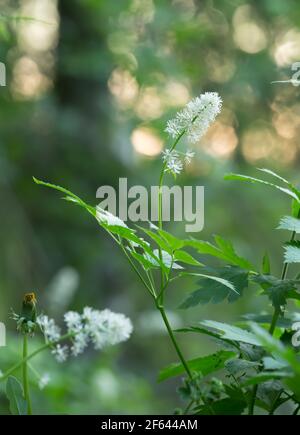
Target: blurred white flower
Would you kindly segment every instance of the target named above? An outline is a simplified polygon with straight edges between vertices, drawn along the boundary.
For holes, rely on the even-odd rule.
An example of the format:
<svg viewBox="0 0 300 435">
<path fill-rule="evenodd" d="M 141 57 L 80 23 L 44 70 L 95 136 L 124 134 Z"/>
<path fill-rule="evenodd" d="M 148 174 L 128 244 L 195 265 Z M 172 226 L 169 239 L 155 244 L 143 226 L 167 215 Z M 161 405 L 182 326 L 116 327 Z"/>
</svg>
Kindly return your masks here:
<svg viewBox="0 0 300 435">
<path fill-rule="evenodd" d="M 47 315 L 39 315 L 37 318 L 37 322 L 41 329 L 47 341 L 52 342 L 58 341 L 60 338 L 60 328 L 56 325 L 54 320 L 49 318 Z"/>
<path fill-rule="evenodd" d="M 168 160 L 166 166 L 165 171 L 168 172 L 173 173 L 171 174 L 176 175 L 180 174 L 183 168 L 183 165 L 180 159 L 176 157 L 177 158 L 172 158 Z"/>
<path fill-rule="evenodd" d="M 186 164 L 190 164 L 195 155 L 195 152 L 190 150 L 188 150 L 185 154 L 184 159 Z"/>
<path fill-rule="evenodd" d="M 77 356 L 83 352 L 91 341 L 97 351 L 109 345 L 114 345 L 127 340 L 131 335 L 133 328 L 131 321 L 125 315 L 113 312 L 108 309 L 101 311 L 93 309 L 89 307 L 85 307 L 82 314 L 74 311 L 68 311 L 64 316 L 64 320 L 67 327 L 67 333 L 71 342 L 70 352 L 73 356 Z M 61 339 L 60 330 L 53 320 L 44 315 L 40 315 L 37 321 L 47 341 L 55 345 L 52 349 L 53 354 L 59 362 L 63 362 L 68 358 L 69 349 L 67 345 L 54 344 Z"/>
<path fill-rule="evenodd" d="M 75 332 L 79 331 L 82 327 L 82 320 L 81 316 L 78 312 L 72 311 L 70 311 L 64 314 L 64 320 L 67 326 L 68 330 L 68 332 Z"/>
<path fill-rule="evenodd" d="M 88 330 L 95 348 L 99 350 L 108 345 L 114 345 L 127 340 L 130 336 L 133 330 L 132 324 L 129 318 L 122 314 L 112 312 L 108 309 L 104 309 L 106 310 L 100 311 L 94 310 L 93 316 L 90 316 L 85 327 Z"/>
<path fill-rule="evenodd" d="M 84 331 L 79 331 L 81 332 L 77 332 L 72 342 L 71 351 L 73 356 L 77 356 L 82 353 L 88 345 L 89 341 L 89 337 L 87 333 Z"/>
<path fill-rule="evenodd" d="M 121 387 L 120 382 L 111 370 L 107 368 L 102 368 L 97 371 L 93 377 L 92 381 L 97 393 L 101 398 L 102 400 L 106 401 L 114 401 L 119 397 Z"/>
<path fill-rule="evenodd" d="M 49 374 L 47 373 L 46 373 L 42 375 L 39 380 L 38 385 L 40 390 L 43 390 L 49 383 L 51 379 Z"/>
<path fill-rule="evenodd" d="M 206 132 L 210 124 L 214 121 L 216 117 L 221 111 L 222 101 L 219 95 L 214 92 L 207 92 L 195 98 L 188 103 L 183 110 L 177 113 L 174 119 L 168 121 L 165 131 L 174 139 L 185 132 L 187 133 L 188 140 L 192 143 L 197 142 Z"/>
<path fill-rule="evenodd" d="M 68 357 L 68 348 L 66 345 L 62 346 L 59 344 L 53 348 L 51 352 L 55 357 L 58 362 L 62 363 L 66 361 Z"/>
<path fill-rule="evenodd" d="M 177 151 L 173 150 L 171 151 L 170 149 L 166 149 L 162 152 L 163 156 L 162 158 L 164 162 L 167 162 L 173 159 L 179 158 L 179 155 Z"/>
</svg>

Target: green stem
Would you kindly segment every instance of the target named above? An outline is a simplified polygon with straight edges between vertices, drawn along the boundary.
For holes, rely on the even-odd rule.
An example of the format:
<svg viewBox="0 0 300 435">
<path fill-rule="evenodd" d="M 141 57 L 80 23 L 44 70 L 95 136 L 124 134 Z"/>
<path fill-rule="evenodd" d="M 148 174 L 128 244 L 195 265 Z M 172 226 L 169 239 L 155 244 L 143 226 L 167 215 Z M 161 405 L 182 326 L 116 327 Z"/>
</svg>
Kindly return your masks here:
<svg viewBox="0 0 300 435">
<path fill-rule="evenodd" d="M 159 228 L 162 229 L 162 190 L 164 177 L 165 171 L 167 165 L 167 161 L 166 160 L 163 164 L 159 179 L 158 206 L 158 208 Z M 178 143 L 185 133 L 185 129 L 176 139 L 172 145 L 170 149 L 170 153 L 174 150 Z"/>
<path fill-rule="evenodd" d="M 168 319 L 165 310 L 163 306 L 159 305 L 157 307 L 161 314 L 163 320 L 167 329 L 169 336 L 173 344 L 179 358 L 188 376 L 193 381 L 193 377 L 190 369 L 180 349 Z"/>
<path fill-rule="evenodd" d="M 194 402 L 194 399 L 192 399 L 187 405 L 183 412 L 183 415 L 186 415 L 188 413 Z"/>
<path fill-rule="evenodd" d="M 293 412 L 292 416 L 293 415 L 298 415 L 298 413 L 300 409 L 300 405 L 298 405 Z"/>
<path fill-rule="evenodd" d="M 24 397 L 27 403 L 27 413 L 28 415 L 32 415 L 32 411 L 30 395 L 29 387 L 28 372 L 27 355 L 28 357 L 28 336 L 29 335 L 25 334 L 23 340 L 23 361 L 22 365 L 23 379 L 23 383 Z"/>
<path fill-rule="evenodd" d="M 274 413 L 277 407 L 278 400 L 279 400 L 282 393 L 282 390 L 280 390 L 275 398 L 269 411 L 269 415 L 274 415 Z"/>
<path fill-rule="evenodd" d="M 271 324 L 269 330 L 269 332 L 272 336 L 276 327 L 277 322 L 280 314 L 280 310 L 279 309 L 275 309 L 272 317 Z"/>
<path fill-rule="evenodd" d="M 117 242 L 121 248 L 126 257 L 130 264 L 132 268 L 135 272 L 149 293 L 153 296 L 154 296 L 151 282 L 149 282 L 150 285 L 147 284 L 147 283 L 134 263 L 128 254 L 126 250 L 126 249 L 121 242 Z"/>
<path fill-rule="evenodd" d="M 164 178 L 165 170 L 167 165 L 167 161 L 166 160 L 163 164 L 160 175 L 159 181 L 158 202 L 158 224 L 160 230 L 161 228 L 161 231 L 163 227 L 162 218 L 162 190 Z M 171 152 L 173 151 L 178 143 L 185 133 L 184 129 L 180 135 L 178 135 L 178 136 L 172 145 L 170 151 Z M 161 267 L 161 288 L 165 287 L 164 286 L 164 272 Z M 160 246 L 159 248 L 159 256 L 161 263 L 162 261 L 162 250 Z"/>
<path fill-rule="evenodd" d="M 163 304 L 163 298 L 164 292 L 168 284 L 169 280 L 169 275 L 167 278 L 165 284 L 164 272 L 161 267 L 161 287 L 160 291 L 159 296 L 156 300 L 156 305 L 161 314 L 163 320 L 170 338 L 172 342 L 178 356 L 188 376 L 191 380 L 193 379 L 191 371 L 181 351 L 173 332 L 166 314 Z M 159 180 L 158 205 L 158 214 L 159 224 L 158 222 L 159 229 L 163 229 L 162 212 L 162 190 L 164 178 L 165 170 L 167 165 L 167 161 L 165 161 L 162 167 Z M 172 145 L 170 151 L 171 152 L 174 150 L 178 143 L 185 133 L 185 129 L 176 139 Z M 159 253 L 160 259 L 162 262 L 162 250 L 159 246 Z"/>
<path fill-rule="evenodd" d="M 255 403 L 257 392 L 258 387 L 256 384 L 253 388 L 252 393 L 250 399 L 248 411 L 248 415 L 253 415 L 254 413 L 254 409 Z"/>
</svg>

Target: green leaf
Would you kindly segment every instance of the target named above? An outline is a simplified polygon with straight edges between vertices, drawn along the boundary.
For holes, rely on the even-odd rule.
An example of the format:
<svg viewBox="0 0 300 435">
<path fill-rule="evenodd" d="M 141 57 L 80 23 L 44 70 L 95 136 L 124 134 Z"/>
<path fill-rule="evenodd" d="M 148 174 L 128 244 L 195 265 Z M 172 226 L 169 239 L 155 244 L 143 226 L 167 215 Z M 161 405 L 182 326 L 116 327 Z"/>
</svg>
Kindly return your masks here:
<svg viewBox="0 0 300 435">
<path fill-rule="evenodd" d="M 276 359 L 272 357 L 264 357 L 263 360 L 264 369 L 267 370 L 276 370 L 287 369 L 288 367 L 285 362 L 281 361 L 283 360 Z"/>
<path fill-rule="evenodd" d="M 176 329 L 176 332 L 187 333 L 191 332 L 194 333 L 198 333 L 202 334 L 207 335 L 214 338 L 215 339 L 220 339 L 225 342 L 230 344 L 230 340 L 225 340 L 227 339 L 220 338 L 220 334 L 216 332 L 214 332 L 210 329 L 204 328 L 202 328 L 196 325 L 187 327 L 184 328 Z"/>
<path fill-rule="evenodd" d="M 263 407 L 268 410 L 272 409 L 273 406 L 276 402 L 276 408 L 281 405 L 281 400 L 279 399 L 280 393 L 283 389 L 283 384 L 279 381 L 281 380 L 269 380 L 265 382 L 260 384 L 257 391 L 257 398 L 265 405 L 267 405 Z"/>
<path fill-rule="evenodd" d="M 277 379 L 281 379 L 288 378 L 293 376 L 291 372 L 285 371 L 273 371 L 269 372 L 262 372 L 246 380 L 242 385 L 245 386 L 255 385 L 263 383 L 270 380 Z"/>
<path fill-rule="evenodd" d="M 280 220 L 279 227 L 278 225 L 277 229 L 282 229 L 297 232 L 295 233 L 300 234 L 300 219 L 290 216 L 285 216 Z"/>
<path fill-rule="evenodd" d="M 239 295 L 239 294 L 235 288 L 235 286 L 230 282 L 226 279 L 225 279 L 215 276 L 199 273 L 196 273 L 192 274 L 192 275 L 215 281 L 218 283 L 222 284 L 222 285 L 227 287 L 234 292 Z M 201 282 L 200 280 L 199 282 Z"/>
<path fill-rule="evenodd" d="M 292 186 L 292 184 L 287 180 L 273 171 L 269 169 L 265 168 L 256 168 L 260 171 L 268 174 L 273 176 L 274 177 L 278 179 L 284 183 L 290 185 L 288 186 Z"/>
<path fill-rule="evenodd" d="M 177 238 L 171 234 L 163 230 L 159 229 L 158 232 L 162 237 L 168 244 L 170 248 L 174 251 L 175 250 L 181 249 L 184 245 L 184 241 Z"/>
<path fill-rule="evenodd" d="M 277 189 L 289 196 L 291 197 L 299 203 L 300 203 L 299 195 L 298 195 L 293 191 L 291 189 L 285 188 L 282 187 L 272 183 L 259 179 L 250 176 L 240 175 L 242 174 L 237 174 L 229 173 L 231 174 L 226 174 L 224 178 L 226 180 L 235 180 L 248 182 L 253 183 L 257 183 L 267 185 Z"/>
<path fill-rule="evenodd" d="M 235 266 L 228 266 L 220 269 L 207 268 L 205 269 L 219 275 L 215 276 L 203 274 L 188 274 L 190 275 L 201 276 L 204 278 L 197 283 L 200 284 L 201 288 L 194 291 L 190 294 L 180 306 L 180 308 L 186 309 L 201 304 L 213 303 L 214 304 L 219 303 L 227 299 L 229 302 L 233 302 L 241 297 L 243 290 L 248 284 L 248 272 Z"/>
<path fill-rule="evenodd" d="M 204 241 L 193 239 L 185 241 L 185 246 L 190 246 L 197 250 L 199 253 L 213 256 L 223 260 L 233 265 L 235 265 L 248 270 L 254 270 L 254 266 L 249 262 L 247 260 L 236 254 L 232 244 L 228 241 L 216 235 L 214 238 L 217 245 L 215 247 L 212 243 Z"/>
<path fill-rule="evenodd" d="M 263 274 L 270 274 L 271 272 L 270 260 L 267 252 L 266 252 L 263 257 L 262 266 L 262 270 Z"/>
<path fill-rule="evenodd" d="M 273 336 L 270 335 L 266 330 L 254 323 L 250 325 L 254 335 L 261 346 L 273 356 L 277 359 L 284 361 L 287 363 L 286 365 L 291 367 L 295 372 L 295 373 L 300 374 L 300 367 L 299 362 L 296 355 L 294 351 L 291 347 L 284 346 L 282 342 Z"/>
<path fill-rule="evenodd" d="M 235 356 L 235 352 L 220 351 L 213 354 L 206 356 L 186 361 L 191 371 L 199 372 L 204 376 L 208 375 L 208 374 L 224 368 L 224 364 L 226 360 Z M 160 371 L 158 379 L 159 381 L 163 381 L 172 377 L 181 375 L 186 371 L 181 363 L 174 363 Z"/>
<path fill-rule="evenodd" d="M 154 242 L 155 241 L 158 246 L 163 250 L 169 253 L 173 252 L 172 251 L 172 250 L 168 244 L 160 235 L 155 232 L 145 228 L 138 226 L 138 228 L 151 238 Z"/>
<path fill-rule="evenodd" d="M 158 235 L 156 232 L 149 230 L 145 228 L 139 227 L 142 231 L 148 235 L 151 239 L 155 241 L 158 246 L 162 249 L 163 261 L 164 265 L 169 268 L 171 264 L 170 259 L 173 254 L 173 268 L 176 269 L 182 268 L 174 263 L 177 261 L 195 266 L 202 266 L 202 263 L 195 259 L 192 255 L 185 251 L 178 249 L 184 245 L 184 242 L 180 240 L 163 230 L 158 230 Z M 159 257 L 158 253 L 155 255 Z"/>
<path fill-rule="evenodd" d="M 160 250 L 156 249 L 153 252 L 154 256 L 155 256 L 153 260 L 153 258 L 148 256 L 148 254 L 144 254 L 148 261 L 149 261 L 156 267 L 160 265 L 163 267 L 166 272 L 172 267 L 172 269 L 183 269 L 183 267 L 177 264 L 174 260 L 172 261 L 172 255 L 165 251 L 161 251 L 162 259 L 161 261 L 159 255 L 159 251 Z"/>
<path fill-rule="evenodd" d="M 235 326 L 215 321 L 210 320 L 207 320 L 199 322 L 200 326 L 210 329 L 214 332 L 218 333 L 219 337 L 234 341 L 241 342 L 253 345 L 260 346 L 261 344 L 260 340 L 252 333 L 248 331 Z"/>
<path fill-rule="evenodd" d="M 291 208 L 292 215 L 293 217 L 298 218 L 300 217 L 300 205 L 296 200 L 292 200 L 292 210 Z"/>
<path fill-rule="evenodd" d="M 203 264 L 201 263 L 188 253 L 182 250 L 176 250 L 174 253 L 174 260 L 185 263 L 190 265 L 199 266 L 203 266 Z"/>
<path fill-rule="evenodd" d="M 236 358 L 235 359 L 231 359 L 226 361 L 225 363 L 225 367 L 230 374 L 234 376 L 242 373 L 252 369 L 256 369 L 261 365 L 257 362 L 252 361 Z"/>
<path fill-rule="evenodd" d="M 89 212 L 97 221 L 104 229 L 110 233 L 115 234 L 124 239 L 128 241 L 136 244 L 144 250 L 153 260 L 157 261 L 160 266 L 161 264 L 158 258 L 158 261 L 152 250 L 144 240 L 138 237 L 135 233 L 135 231 L 125 225 L 125 224 L 122 220 L 108 212 L 99 208 L 96 211 L 96 208 L 86 203 L 79 197 L 70 191 L 58 185 L 53 184 L 39 180 L 33 176 L 34 183 L 62 192 L 66 195 L 66 200 L 81 206 Z"/>
<path fill-rule="evenodd" d="M 241 415 L 247 406 L 246 400 L 241 399 L 223 398 L 225 399 L 218 400 L 209 405 L 203 405 L 197 408 L 196 409 L 196 414 L 201 415 Z"/>
<path fill-rule="evenodd" d="M 286 305 L 288 299 L 300 299 L 300 294 L 296 292 L 297 287 L 300 283 L 300 281 L 291 279 L 281 280 L 271 275 L 262 275 L 258 274 L 251 277 L 252 280 L 260 285 L 266 295 L 267 294 L 272 303 L 273 306 L 280 311 L 282 306 Z"/>
<path fill-rule="evenodd" d="M 128 250 L 133 257 L 141 264 L 143 268 L 147 270 L 157 267 L 159 267 L 159 263 L 154 264 L 154 262 L 150 261 L 144 256 L 138 253 L 131 249 L 128 249 Z"/>
<path fill-rule="evenodd" d="M 61 192 L 67 195 L 66 199 L 70 201 L 72 198 L 72 201 L 82 206 L 87 209 L 91 208 L 79 197 L 70 191 L 58 185 L 53 184 L 48 182 L 45 182 L 34 177 L 33 178 L 33 179 L 36 184 L 44 186 Z"/>
<path fill-rule="evenodd" d="M 6 394 L 9 401 L 9 405 L 10 411 L 12 415 L 27 415 L 27 403 L 24 398 L 24 395 L 22 386 L 18 380 L 14 377 L 13 376 L 9 376 L 6 385 Z"/>
</svg>

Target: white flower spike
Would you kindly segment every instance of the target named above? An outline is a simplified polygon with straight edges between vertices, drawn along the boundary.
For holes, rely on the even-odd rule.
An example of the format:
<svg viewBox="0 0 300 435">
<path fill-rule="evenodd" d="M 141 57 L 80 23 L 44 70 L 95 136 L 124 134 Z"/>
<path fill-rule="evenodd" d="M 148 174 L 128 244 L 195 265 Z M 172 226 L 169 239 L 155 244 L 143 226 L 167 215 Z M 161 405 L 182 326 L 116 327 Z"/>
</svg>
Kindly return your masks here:
<svg viewBox="0 0 300 435">
<path fill-rule="evenodd" d="M 216 116 L 220 113 L 222 105 L 222 100 L 217 92 L 207 92 L 195 98 L 188 103 L 183 110 L 177 113 L 174 119 L 168 121 L 165 131 L 174 139 L 185 132 L 186 132 L 188 139 L 191 143 L 196 143 L 206 132 L 211 123 L 215 120 Z"/>
<path fill-rule="evenodd" d="M 74 311 L 70 311 L 64 314 L 64 320 L 67 327 L 67 333 L 71 342 L 70 350 L 67 345 L 62 345 L 57 342 L 61 339 L 60 330 L 53 319 L 49 319 L 47 315 L 39 315 L 37 321 L 45 337 L 46 341 L 52 344 L 52 353 L 59 362 L 65 362 L 70 352 L 72 356 L 77 356 L 85 350 L 89 343 L 93 344 L 95 349 L 98 350 L 110 345 L 114 345 L 127 340 L 131 335 L 133 328 L 131 321 L 125 315 L 113 312 L 107 309 L 101 311 L 93 309 L 89 307 L 85 307 L 82 314 Z"/>
</svg>

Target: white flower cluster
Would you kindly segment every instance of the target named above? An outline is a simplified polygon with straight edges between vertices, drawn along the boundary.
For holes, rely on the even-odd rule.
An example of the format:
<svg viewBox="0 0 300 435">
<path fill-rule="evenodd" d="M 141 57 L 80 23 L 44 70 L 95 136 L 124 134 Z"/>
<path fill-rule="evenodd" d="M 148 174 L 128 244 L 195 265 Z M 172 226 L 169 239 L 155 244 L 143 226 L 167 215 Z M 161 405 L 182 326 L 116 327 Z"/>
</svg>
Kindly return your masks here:
<svg viewBox="0 0 300 435">
<path fill-rule="evenodd" d="M 181 172 L 183 168 L 183 163 L 189 164 L 194 156 L 196 152 L 189 150 L 185 153 L 180 153 L 174 150 L 167 149 L 163 151 L 163 160 L 166 164 L 165 169 L 166 172 L 170 172 L 171 173 L 175 176 L 181 173 Z"/>
<path fill-rule="evenodd" d="M 37 322 L 39 326 L 43 332 L 46 340 L 48 342 L 54 342 L 59 340 L 61 335 L 61 333 L 60 329 L 56 324 L 54 320 L 55 319 L 51 319 L 46 315 L 41 315 L 37 317 Z"/>
<path fill-rule="evenodd" d="M 183 110 L 177 113 L 175 118 L 168 121 L 165 131 L 173 138 L 177 138 L 181 133 L 186 132 L 188 139 L 191 143 L 197 142 L 206 132 L 210 124 L 215 120 L 216 116 L 220 113 L 222 105 L 222 100 L 218 94 L 214 92 L 207 92 L 195 98 L 188 103 Z"/>
<path fill-rule="evenodd" d="M 48 316 L 42 315 L 38 317 L 37 321 L 44 335 L 47 342 L 53 343 L 52 351 L 58 362 L 63 362 L 67 359 L 69 352 L 74 356 L 81 354 L 91 341 L 95 349 L 99 350 L 110 345 L 114 345 L 127 340 L 131 335 L 133 328 L 131 321 L 125 315 L 113 312 L 108 309 L 101 311 L 96 310 L 89 307 L 85 307 L 82 314 L 72 311 L 65 313 L 64 320 L 67 327 L 67 333 L 70 337 L 71 341 L 71 349 L 66 345 L 62 345 L 58 343 L 61 338 L 60 328 L 55 323 L 53 319 L 49 319 Z"/>
</svg>

